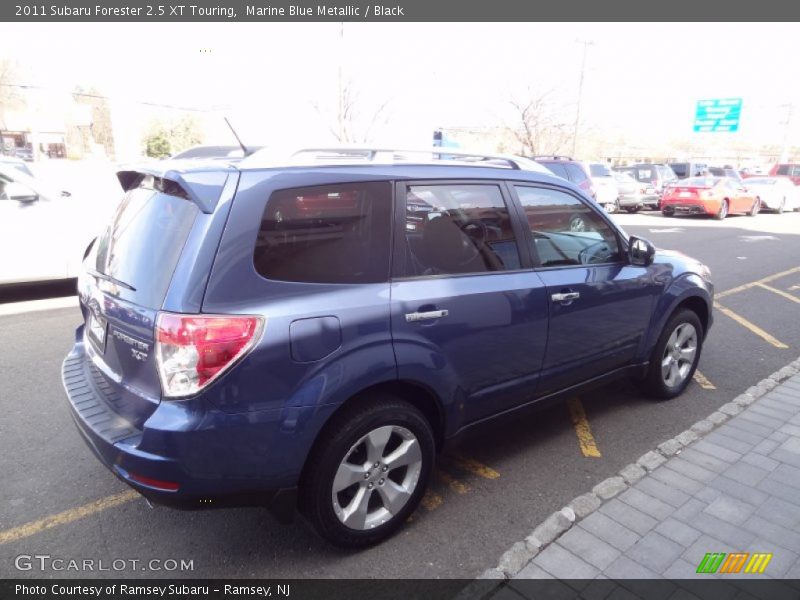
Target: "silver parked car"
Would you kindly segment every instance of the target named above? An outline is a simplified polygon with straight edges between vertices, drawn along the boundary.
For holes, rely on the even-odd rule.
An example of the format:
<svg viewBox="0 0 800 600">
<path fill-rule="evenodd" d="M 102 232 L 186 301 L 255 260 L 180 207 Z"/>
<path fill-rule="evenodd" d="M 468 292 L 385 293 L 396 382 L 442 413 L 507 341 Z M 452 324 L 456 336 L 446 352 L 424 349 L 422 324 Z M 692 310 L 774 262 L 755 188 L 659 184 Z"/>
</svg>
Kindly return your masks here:
<svg viewBox="0 0 800 600">
<path fill-rule="evenodd" d="M 760 200 L 761 208 L 775 211 L 779 213 L 787 211 L 800 209 L 800 188 L 794 185 L 791 180 L 785 177 L 763 176 L 765 177 L 751 177 L 743 180 L 744 186 Z"/>
</svg>

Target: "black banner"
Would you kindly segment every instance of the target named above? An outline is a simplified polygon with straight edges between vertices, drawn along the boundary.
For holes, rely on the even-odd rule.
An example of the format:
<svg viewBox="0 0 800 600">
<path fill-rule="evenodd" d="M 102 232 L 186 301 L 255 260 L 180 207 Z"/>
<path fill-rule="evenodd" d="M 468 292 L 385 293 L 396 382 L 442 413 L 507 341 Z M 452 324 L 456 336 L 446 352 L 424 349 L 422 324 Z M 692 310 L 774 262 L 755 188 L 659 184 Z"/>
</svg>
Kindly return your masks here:
<svg viewBox="0 0 800 600">
<path fill-rule="evenodd" d="M 160 579 L 140 580 L 88 579 L 40 580 L 0 580 L 0 599 L 103 600 L 155 600 L 161 598 L 201 600 L 254 600 L 290 598 L 296 600 L 433 600 L 464 600 L 579 599 L 640 598 L 644 600 L 671 599 L 700 599 L 717 600 L 739 598 L 771 600 L 796 600 L 800 598 L 800 580 L 784 580 L 731 578 L 704 580 L 561 580 L 528 579 L 502 580 L 334 580 L 172 580 Z"/>
<path fill-rule="evenodd" d="M 167 2 L 156 0 L 123 0 L 113 5 L 95 0 L 64 0 L 55 2 L 10 1 L 0 3 L 0 21 L 43 22 L 50 21 L 73 22 L 101 21 L 106 22 L 315 22 L 471 22 L 513 22 L 594 21 L 598 22 L 637 21 L 728 22 L 774 21 L 778 15 L 782 23 L 800 18 L 800 5 L 782 0 L 766 0 L 756 3 L 715 0 L 654 2 L 634 0 L 554 2 L 550 0 L 360 0 L 223 0 L 217 3 L 192 4 L 182 0 Z"/>
</svg>

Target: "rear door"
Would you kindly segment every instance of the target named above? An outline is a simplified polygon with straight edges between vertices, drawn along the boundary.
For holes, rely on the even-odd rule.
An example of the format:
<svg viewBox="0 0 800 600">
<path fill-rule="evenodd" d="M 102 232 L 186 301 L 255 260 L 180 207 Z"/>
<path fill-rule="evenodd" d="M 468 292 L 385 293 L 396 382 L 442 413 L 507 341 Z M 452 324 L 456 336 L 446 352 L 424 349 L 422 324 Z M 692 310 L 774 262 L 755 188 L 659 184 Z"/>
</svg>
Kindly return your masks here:
<svg viewBox="0 0 800 600">
<path fill-rule="evenodd" d="M 157 373 L 154 336 L 157 313 L 161 308 L 185 243 L 200 211 L 196 205 L 188 199 L 154 190 L 151 178 L 140 186 L 128 192 L 120 204 L 110 224 L 92 246 L 84 262 L 79 282 L 80 299 L 85 320 L 85 348 L 92 360 L 95 382 L 115 412 L 139 429 L 160 401 L 161 389 Z"/>
<path fill-rule="evenodd" d="M 417 183 L 399 183 L 397 189 L 395 242 L 391 296 L 392 333 L 400 378 L 427 383 L 444 397 L 445 402 L 457 406 L 462 419 L 470 422 L 506 409 L 533 397 L 546 346 L 548 310 L 544 285 L 536 273 L 528 269 L 529 256 L 519 242 L 524 232 L 509 207 L 506 186 L 501 182 L 430 181 Z"/>
<path fill-rule="evenodd" d="M 550 318 L 547 346 L 540 383 L 541 394 L 564 389 L 627 365 L 634 359 L 649 322 L 654 299 L 658 289 L 650 269 L 627 264 L 622 238 L 601 214 L 571 191 L 550 186 L 527 184 L 514 184 L 514 189 L 527 218 L 530 244 L 538 262 L 538 273 L 546 286 Z"/>
</svg>

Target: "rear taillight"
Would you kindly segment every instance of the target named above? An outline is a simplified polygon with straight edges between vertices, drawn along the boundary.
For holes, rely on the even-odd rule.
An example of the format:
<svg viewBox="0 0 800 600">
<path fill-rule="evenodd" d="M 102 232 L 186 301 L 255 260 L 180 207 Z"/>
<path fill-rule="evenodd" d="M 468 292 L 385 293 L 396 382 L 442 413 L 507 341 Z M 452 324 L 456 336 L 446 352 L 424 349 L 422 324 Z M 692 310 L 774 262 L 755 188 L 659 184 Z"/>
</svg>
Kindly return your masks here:
<svg viewBox="0 0 800 600">
<path fill-rule="evenodd" d="M 156 329 L 156 359 L 164 397 L 176 398 L 194 395 L 220 376 L 251 350 L 258 340 L 263 329 L 264 318 L 256 316 L 220 315 L 186 315 L 162 312 L 158 317 Z"/>
</svg>

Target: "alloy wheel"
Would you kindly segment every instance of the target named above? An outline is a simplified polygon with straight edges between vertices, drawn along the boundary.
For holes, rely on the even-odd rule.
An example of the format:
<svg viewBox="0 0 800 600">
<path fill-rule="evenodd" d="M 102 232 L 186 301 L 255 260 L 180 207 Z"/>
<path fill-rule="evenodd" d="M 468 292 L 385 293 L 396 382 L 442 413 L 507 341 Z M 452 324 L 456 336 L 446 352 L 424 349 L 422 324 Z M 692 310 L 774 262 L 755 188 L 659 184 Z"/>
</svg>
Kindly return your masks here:
<svg viewBox="0 0 800 600">
<path fill-rule="evenodd" d="M 351 529 L 360 530 L 369 530 L 385 523 L 401 511 L 411 498 L 418 484 L 422 466 L 422 453 L 419 441 L 409 429 L 395 425 L 387 425 L 376 428 L 359 439 L 350 449 L 340 463 L 333 481 L 331 497 L 334 511 L 340 522 Z"/>
<path fill-rule="evenodd" d="M 683 322 L 675 328 L 667 341 L 661 363 L 661 372 L 664 383 L 669 387 L 676 387 L 685 381 L 692 369 L 697 354 L 698 340 L 697 331 L 692 324 Z"/>
</svg>

